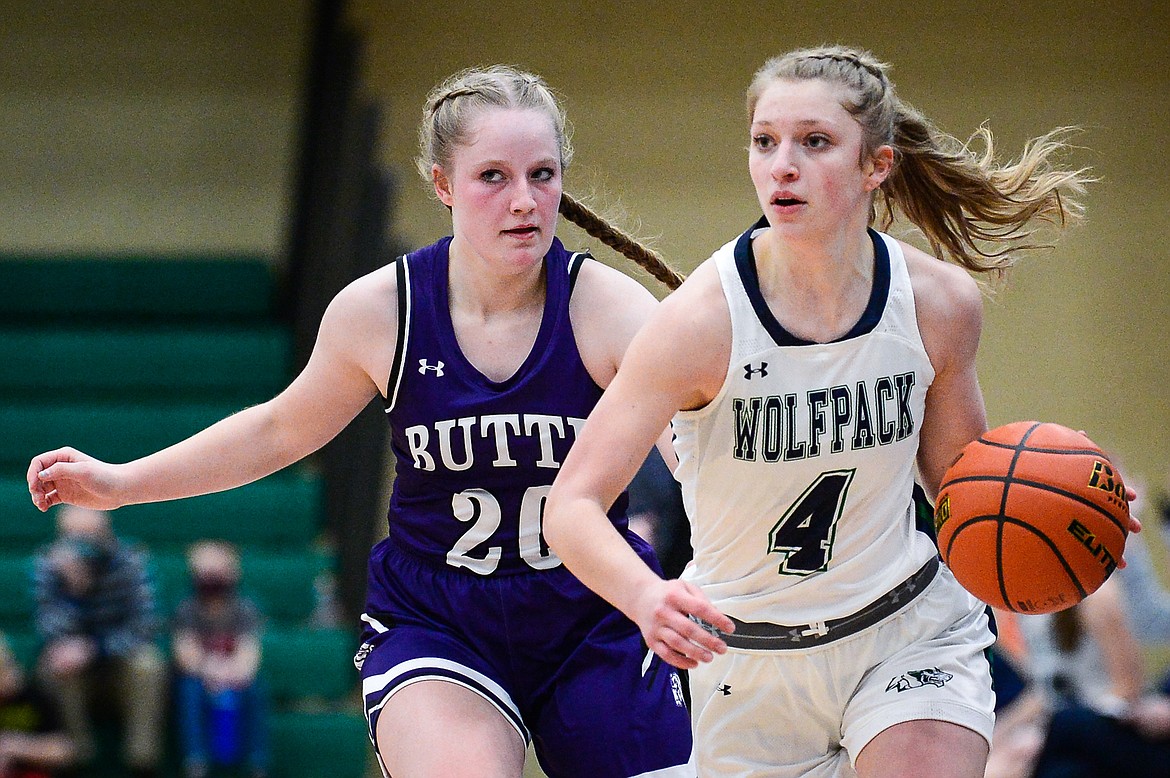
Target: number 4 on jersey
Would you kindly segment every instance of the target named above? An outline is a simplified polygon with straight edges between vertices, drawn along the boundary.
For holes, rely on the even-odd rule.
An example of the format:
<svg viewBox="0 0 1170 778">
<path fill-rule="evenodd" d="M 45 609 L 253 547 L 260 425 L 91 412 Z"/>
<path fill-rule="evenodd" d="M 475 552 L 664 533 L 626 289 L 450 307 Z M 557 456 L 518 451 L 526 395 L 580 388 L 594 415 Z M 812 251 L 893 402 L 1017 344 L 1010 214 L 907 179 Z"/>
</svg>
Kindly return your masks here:
<svg viewBox="0 0 1170 778">
<path fill-rule="evenodd" d="M 847 492 L 855 472 L 853 469 L 826 472 L 819 475 L 769 532 L 769 551 L 784 555 L 778 573 L 802 576 L 825 570 L 831 558 L 836 526 L 844 507 Z"/>
</svg>

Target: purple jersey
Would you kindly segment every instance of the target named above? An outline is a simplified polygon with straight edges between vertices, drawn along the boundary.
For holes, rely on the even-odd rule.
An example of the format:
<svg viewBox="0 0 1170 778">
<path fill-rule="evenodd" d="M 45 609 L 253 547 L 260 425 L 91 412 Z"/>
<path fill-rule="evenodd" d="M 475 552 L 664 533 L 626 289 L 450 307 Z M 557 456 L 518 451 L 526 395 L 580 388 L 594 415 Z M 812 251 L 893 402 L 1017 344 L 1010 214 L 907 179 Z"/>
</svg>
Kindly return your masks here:
<svg viewBox="0 0 1170 778">
<path fill-rule="evenodd" d="M 542 540 L 541 523 L 547 493 L 582 424 L 602 394 L 580 358 L 570 321 L 569 302 L 576 271 L 588 254 L 568 252 L 556 238 L 546 256 L 547 293 L 542 321 L 532 350 L 514 375 L 499 383 L 488 379 L 467 360 L 456 340 L 448 303 L 448 237 L 399 259 L 399 342 L 385 400 L 396 461 L 396 477 L 388 514 L 390 542 L 407 552 L 481 575 L 506 574 L 554 568 L 562 564 Z M 611 520 L 624 532 L 627 499 L 623 494 L 610 511 Z"/>
<path fill-rule="evenodd" d="M 541 522 L 547 492 L 577 433 L 602 393 L 583 365 L 570 324 L 569 301 L 576 273 L 587 254 L 571 254 L 556 240 L 546 256 L 546 301 L 540 328 L 531 352 L 514 375 L 502 382 L 490 381 L 467 361 L 456 341 L 449 309 L 447 239 L 398 259 L 399 346 L 390 378 L 387 404 L 397 471 L 389 513 L 389 536 L 371 550 L 362 644 L 356 655 L 371 736 L 381 763 L 376 735 L 380 713 L 394 694 L 413 683 L 439 680 L 469 689 L 498 710 L 536 754 L 546 774 L 554 778 L 622 778 L 644 774 L 664 778 L 695 778 L 689 720 L 679 674 L 647 650 L 637 626 L 577 580 L 542 541 Z M 609 515 L 642 560 L 658 571 L 652 548 L 628 529 L 624 494 Z"/>
</svg>

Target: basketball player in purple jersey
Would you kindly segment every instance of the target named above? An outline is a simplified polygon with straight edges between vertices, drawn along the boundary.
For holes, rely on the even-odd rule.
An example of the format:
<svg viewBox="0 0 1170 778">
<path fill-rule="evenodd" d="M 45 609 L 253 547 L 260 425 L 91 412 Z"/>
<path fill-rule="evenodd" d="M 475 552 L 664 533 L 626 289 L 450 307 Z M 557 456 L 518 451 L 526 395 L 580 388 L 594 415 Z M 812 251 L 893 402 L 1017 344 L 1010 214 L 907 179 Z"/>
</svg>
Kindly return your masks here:
<svg viewBox="0 0 1170 778">
<path fill-rule="evenodd" d="M 42 509 L 64 502 L 104 508 L 219 491 L 255 480 L 303 458 L 333 438 L 377 393 L 384 399 L 397 465 L 387 537 L 372 550 L 363 639 L 357 657 L 371 734 L 382 769 L 392 776 L 520 776 L 529 741 L 548 776 L 694 776 L 689 721 L 677 672 L 645 648 L 638 627 L 570 575 L 542 539 L 541 524 L 546 493 L 585 419 L 614 375 L 630 340 L 656 304 L 653 296 L 635 281 L 581 253 L 570 253 L 554 237 L 558 208 L 600 237 L 604 229 L 562 192 L 562 173 L 571 156 L 562 110 L 543 80 L 511 68 L 497 67 L 459 72 L 431 92 L 423 112 L 420 169 L 451 214 L 454 234 L 355 281 L 338 294 L 324 315 L 317 344 L 305 370 L 277 398 L 238 413 L 161 452 L 121 465 L 108 464 L 66 447 L 34 458 L 28 476 L 33 502 Z M 658 570 L 650 546 L 627 530 L 624 496 L 608 513 L 640 559 Z"/>
</svg>

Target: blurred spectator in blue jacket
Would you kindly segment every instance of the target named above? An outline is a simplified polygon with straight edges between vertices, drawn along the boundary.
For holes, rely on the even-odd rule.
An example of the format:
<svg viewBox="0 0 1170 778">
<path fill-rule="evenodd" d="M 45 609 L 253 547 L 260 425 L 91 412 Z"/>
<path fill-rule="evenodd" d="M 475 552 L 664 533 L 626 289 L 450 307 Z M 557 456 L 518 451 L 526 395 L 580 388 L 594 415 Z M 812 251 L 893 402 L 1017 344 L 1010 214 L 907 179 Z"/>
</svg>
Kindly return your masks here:
<svg viewBox="0 0 1170 778">
<path fill-rule="evenodd" d="M 189 778 L 204 778 L 212 765 L 245 766 L 253 778 L 267 775 L 269 764 L 268 726 L 266 691 L 260 679 L 262 619 L 257 605 L 239 592 L 241 569 L 236 547 L 222 541 L 201 541 L 193 545 L 187 554 L 193 593 L 179 605 L 174 618 L 173 632 L 178 724 L 184 773 Z"/>
</svg>

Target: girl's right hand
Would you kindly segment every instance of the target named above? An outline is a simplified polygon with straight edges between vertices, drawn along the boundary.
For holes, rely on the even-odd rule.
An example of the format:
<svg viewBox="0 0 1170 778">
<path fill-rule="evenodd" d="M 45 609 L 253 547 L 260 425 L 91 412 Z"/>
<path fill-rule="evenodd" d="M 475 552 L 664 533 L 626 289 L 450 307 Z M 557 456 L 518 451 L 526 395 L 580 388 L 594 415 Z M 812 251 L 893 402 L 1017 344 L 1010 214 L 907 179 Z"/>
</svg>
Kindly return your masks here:
<svg viewBox="0 0 1170 778">
<path fill-rule="evenodd" d="M 647 646 L 665 661 L 678 668 L 688 670 L 697 667 L 700 662 L 710 662 L 716 653 L 721 655 L 727 651 L 726 643 L 709 628 L 728 634 L 734 631 L 734 626 L 730 619 L 716 608 L 696 585 L 678 580 L 662 580 L 642 592 L 635 605 L 636 614 L 634 620 L 640 628 Z"/>
<path fill-rule="evenodd" d="M 27 481 L 32 502 L 42 512 L 56 505 L 65 503 L 98 510 L 111 510 L 125 504 L 117 498 L 119 485 L 118 466 L 103 462 L 74 449 L 66 447 L 40 454 L 31 461 L 27 474 Z"/>
</svg>

